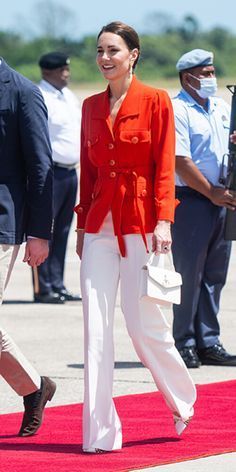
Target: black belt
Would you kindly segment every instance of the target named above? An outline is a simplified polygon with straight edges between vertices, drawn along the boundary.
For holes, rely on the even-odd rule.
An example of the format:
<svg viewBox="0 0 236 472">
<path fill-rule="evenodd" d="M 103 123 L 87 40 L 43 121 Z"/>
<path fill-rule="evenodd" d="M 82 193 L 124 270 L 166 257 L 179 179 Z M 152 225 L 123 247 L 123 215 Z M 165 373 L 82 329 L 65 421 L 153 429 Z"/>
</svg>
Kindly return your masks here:
<svg viewBox="0 0 236 472">
<path fill-rule="evenodd" d="M 78 164 L 79 163 L 69 164 L 63 164 L 56 162 L 54 162 L 54 166 L 60 168 L 62 168 L 68 170 L 72 170 L 76 168 Z"/>
<path fill-rule="evenodd" d="M 206 200 L 210 201 L 208 198 L 199 192 L 192 188 L 187 186 L 175 186 L 176 194 L 176 198 L 179 198 L 187 196 L 193 196 L 197 198 Z"/>
</svg>

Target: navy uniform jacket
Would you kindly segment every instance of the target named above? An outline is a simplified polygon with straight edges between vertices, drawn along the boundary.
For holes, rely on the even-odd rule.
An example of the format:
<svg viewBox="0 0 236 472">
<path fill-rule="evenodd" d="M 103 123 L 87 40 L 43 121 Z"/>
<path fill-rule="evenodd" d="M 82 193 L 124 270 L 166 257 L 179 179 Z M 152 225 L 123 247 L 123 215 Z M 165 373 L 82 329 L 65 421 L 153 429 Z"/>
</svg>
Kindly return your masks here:
<svg viewBox="0 0 236 472">
<path fill-rule="evenodd" d="M 40 91 L 33 83 L 12 69 L 1 58 L 0 69 L 0 244 L 20 244 L 28 235 L 44 239 L 50 239 L 52 226 L 52 196 L 53 174 L 51 151 L 47 122 L 47 111 Z"/>
</svg>

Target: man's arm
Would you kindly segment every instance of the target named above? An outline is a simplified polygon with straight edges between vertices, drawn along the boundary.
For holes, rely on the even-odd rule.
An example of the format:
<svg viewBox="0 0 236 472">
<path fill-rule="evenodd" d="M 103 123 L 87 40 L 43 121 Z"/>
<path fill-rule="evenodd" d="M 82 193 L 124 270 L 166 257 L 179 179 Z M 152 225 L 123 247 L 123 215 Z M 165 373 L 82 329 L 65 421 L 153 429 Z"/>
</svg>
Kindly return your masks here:
<svg viewBox="0 0 236 472">
<path fill-rule="evenodd" d="M 27 210 L 27 224 L 26 233 L 27 239 L 23 261 L 27 263 L 31 266 L 37 266 L 44 262 L 48 255 L 49 249 L 49 245 L 48 241 L 51 237 L 53 216 L 53 171 L 50 140 L 48 131 L 47 112 L 41 93 L 37 87 L 28 83 L 21 91 L 19 107 L 19 121 L 22 150 L 27 180 L 27 196 L 26 200 Z"/>
<path fill-rule="evenodd" d="M 26 236 L 30 235 L 34 237 L 47 240 L 51 239 L 53 207 L 53 170 L 50 141 L 48 132 L 47 111 L 40 90 L 32 84 L 26 83 L 22 87 L 19 99 L 19 122 L 22 152 L 27 180 L 27 193 L 26 197 L 27 211 L 27 223 Z"/>
<path fill-rule="evenodd" d="M 190 157 L 182 156 L 176 156 L 176 172 L 187 185 L 191 188 L 199 192 L 205 196 L 212 201 L 215 205 L 222 206 L 234 210 L 236 205 L 236 200 L 230 192 L 230 191 L 226 189 L 221 187 L 217 187 L 211 184 L 199 170 Z"/>
</svg>

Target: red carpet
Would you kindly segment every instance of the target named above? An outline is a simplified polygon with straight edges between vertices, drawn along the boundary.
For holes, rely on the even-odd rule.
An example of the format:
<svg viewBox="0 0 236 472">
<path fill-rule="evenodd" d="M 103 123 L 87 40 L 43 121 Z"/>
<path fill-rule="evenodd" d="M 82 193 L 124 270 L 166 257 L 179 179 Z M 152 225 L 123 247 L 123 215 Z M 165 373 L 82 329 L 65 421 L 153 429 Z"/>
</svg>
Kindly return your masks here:
<svg viewBox="0 0 236 472">
<path fill-rule="evenodd" d="M 16 434 L 23 414 L 9 414 L 0 416 L 0 470 L 6 472 L 118 472 L 187 460 L 207 456 L 236 451 L 236 381 L 229 381 L 212 384 L 198 386 L 198 398 L 195 410 L 195 417 L 187 429 L 180 438 L 176 436 L 170 413 L 159 393 L 152 393 L 119 397 L 115 401 L 123 423 L 124 445 L 122 451 L 101 455 L 84 455 L 81 451 L 81 405 L 72 405 L 48 408 L 45 414 L 45 421 L 38 434 L 34 437 L 28 438 L 18 438 Z"/>
</svg>

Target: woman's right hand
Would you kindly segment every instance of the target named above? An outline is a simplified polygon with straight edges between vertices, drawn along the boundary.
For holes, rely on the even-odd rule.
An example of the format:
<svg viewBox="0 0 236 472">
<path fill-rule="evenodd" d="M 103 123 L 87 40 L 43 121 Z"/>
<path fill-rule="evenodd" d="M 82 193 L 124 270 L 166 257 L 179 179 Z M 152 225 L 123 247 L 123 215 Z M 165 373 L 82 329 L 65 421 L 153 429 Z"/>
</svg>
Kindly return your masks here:
<svg viewBox="0 0 236 472">
<path fill-rule="evenodd" d="M 77 230 L 77 239 L 76 248 L 76 252 L 81 260 L 82 256 L 83 247 L 84 237 L 84 230 L 80 229 L 82 230 Z"/>
</svg>

